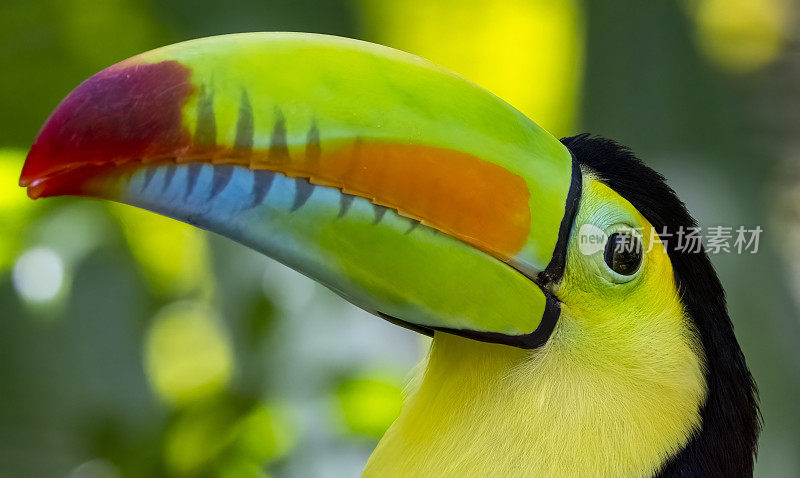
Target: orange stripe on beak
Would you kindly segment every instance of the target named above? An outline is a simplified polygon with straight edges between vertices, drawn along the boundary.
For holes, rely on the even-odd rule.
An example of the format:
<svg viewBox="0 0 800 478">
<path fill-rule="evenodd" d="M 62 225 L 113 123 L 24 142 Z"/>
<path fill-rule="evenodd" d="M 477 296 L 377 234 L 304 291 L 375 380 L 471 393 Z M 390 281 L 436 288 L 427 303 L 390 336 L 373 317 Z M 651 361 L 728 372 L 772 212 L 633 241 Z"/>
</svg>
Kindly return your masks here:
<svg viewBox="0 0 800 478">
<path fill-rule="evenodd" d="M 180 158 L 180 162 L 208 162 L 233 164 L 254 169 L 271 170 L 291 176 L 304 177 L 317 184 L 336 187 L 348 193 L 364 197 L 377 204 L 397 209 L 399 213 L 417 219 L 430 226 L 464 241 L 503 260 L 509 259 L 524 247 L 531 225 L 528 187 L 521 177 L 499 166 L 461 152 L 427 146 L 386 143 L 356 143 L 313 155 L 271 156 L 263 151 L 253 151 L 248 158 L 220 148 L 213 152 L 213 157 L 203 156 Z M 94 164 L 87 162 L 73 162 L 71 169 L 28 187 L 30 197 L 62 195 L 92 195 L 94 189 L 103 187 L 104 177 L 129 171 L 139 163 L 139 158 L 125 162 Z M 144 159 L 147 163 L 170 162 L 173 158 L 152 160 Z"/>
<path fill-rule="evenodd" d="M 528 187 L 522 178 L 499 166 L 462 152 L 425 146 L 387 143 L 357 143 L 323 154 L 319 160 L 306 156 L 304 160 L 290 163 L 293 171 L 322 183 L 331 183 L 347 192 L 367 197 L 379 204 L 398 209 L 400 213 L 419 219 L 430 225 L 506 260 L 521 250 L 527 239 L 531 223 Z"/>
</svg>

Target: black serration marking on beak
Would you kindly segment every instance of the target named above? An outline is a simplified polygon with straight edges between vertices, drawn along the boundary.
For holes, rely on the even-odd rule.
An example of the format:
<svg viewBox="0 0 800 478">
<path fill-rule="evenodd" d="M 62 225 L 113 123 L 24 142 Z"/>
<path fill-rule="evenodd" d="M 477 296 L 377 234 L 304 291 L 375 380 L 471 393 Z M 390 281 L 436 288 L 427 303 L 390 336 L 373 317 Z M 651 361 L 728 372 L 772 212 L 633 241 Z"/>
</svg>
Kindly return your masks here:
<svg viewBox="0 0 800 478">
<path fill-rule="evenodd" d="M 252 107 L 246 90 L 243 87 L 239 107 L 236 134 L 234 145 L 234 151 L 241 153 L 248 153 L 252 150 L 254 134 L 254 120 Z"/>
<path fill-rule="evenodd" d="M 216 144 L 217 130 L 213 102 L 214 97 L 213 92 L 208 92 L 204 86 L 199 99 L 197 110 L 197 120 L 194 138 L 195 147 L 204 148 L 213 148 Z"/>
<path fill-rule="evenodd" d="M 151 182 L 154 176 L 156 171 L 154 167 L 147 167 L 145 170 L 145 176 L 143 184 L 140 191 L 144 192 L 147 188 Z"/>
<path fill-rule="evenodd" d="M 560 225 L 557 242 L 551 261 L 544 270 L 537 275 L 537 281 L 541 284 L 553 283 L 561 280 L 564 272 L 569 239 L 571 235 L 576 214 L 579 208 L 582 191 L 582 172 L 577 161 L 573 155 L 572 160 L 572 173 L 570 186 L 565 207 L 565 212 Z"/>
<path fill-rule="evenodd" d="M 372 204 L 375 216 L 373 224 L 377 224 L 381 222 L 381 221 L 385 215 L 387 208 L 381 206 L 377 204 Z"/>
<path fill-rule="evenodd" d="M 189 197 L 193 191 L 199 177 L 199 175 L 202 169 L 203 165 L 199 163 L 190 163 L 187 167 L 187 185 L 185 194 L 184 199 Z"/>
<path fill-rule="evenodd" d="M 176 165 L 170 163 L 166 168 L 165 176 L 164 181 L 162 187 L 162 192 L 166 191 L 174 177 L 177 169 Z"/>
<path fill-rule="evenodd" d="M 250 208 L 259 205 L 263 202 L 271 187 L 275 176 L 275 172 L 264 170 L 254 170 L 253 174 L 252 200 Z"/>
<path fill-rule="evenodd" d="M 351 206 L 353 201 L 355 197 L 351 195 L 345 193 L 341 193 L 340 198 L 340 206 L 337 218 L 342 218 L 347 212 Z"/>
<path fill-rule="evenodd" d="M 306 161 L 310 164 L 317 164 L 321 156 L 321 151 L 319 131 L 315 120 L 313 121 L 307 135 L 307 139 L 305 153 Z"/>
<path fill-rule="evenodd" d="M 409 229 L 405 232 L 405 234 L 409 234 L 415 230 L 421 223 L 421 222 L 415 219 L 410 219 L 410 225 Z"/>
<path fill-rule="evenodd" d="M 285 117 L 280 109 L 276 105 L 275 112 L 275 124 L 273 128 L 268 155 L 269 160 L 280 163 L 288 161 L 290 158 L 287 143 L 287 133 Z"/>
<path fill-rule="evenodd" d="M 213 172 L 212 184 L 209 199 L 213 198 L 222 191 L 229 182 L 234 172 L 234 166 L 230 165 L 219 164 L 213 166 L 214 171 Z"/>
<path fill-rule="evenodd" d="M 302 178 L 295 178 L 295 185 L 296 187 L 294 200 L 290 212 L 294 212 L 295 211 L 304 205 L 313 193 L 314 189 L 314 185 Z"/>
</svg>

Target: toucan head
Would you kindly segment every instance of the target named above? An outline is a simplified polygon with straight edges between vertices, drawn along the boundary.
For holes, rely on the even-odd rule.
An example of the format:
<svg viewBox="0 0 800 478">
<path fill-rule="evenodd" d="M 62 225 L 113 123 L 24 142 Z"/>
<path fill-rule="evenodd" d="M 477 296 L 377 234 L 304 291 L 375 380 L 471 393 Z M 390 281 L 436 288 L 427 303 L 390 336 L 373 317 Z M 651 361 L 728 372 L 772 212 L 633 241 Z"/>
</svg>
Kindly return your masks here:
<svg viewBox="0 0 800 478">
<path fill-rule="evenodd" d="M 753 430 L 740 446 L 752 464 L 756 425 L 752 383 L 730 326 L 721 288 L 705 254 L 684 255 L 662 240 L 659 229 L 693 225 L 690 215 L 662 179 L 614 142 L 583 136 L 557 140 L 518 111 L 486 91 L 420 58 L 381 46 L 334 37 L 302 34 L 244 34 L 208 38 L 165 47 L 130 58 L 92 76 L 68 95 L 46 121 L 31 149 L 19 180 L 32 198 L 62 195 L 90 196 L 134 205 L 204 228 L 249 246 L 313 278 L 361 308 L 412 330 L 490 344 L 488 349 L 515 350 L 521 362 L 556 345 L 570 349 L 572 360 L 618 370 L 630 381 L 654 381 L 653 397 L 675 392 L 694 421 L 682 432 L 685 449 L 701 438 L 709 409 Z M 720 411 L 737 389 L 752 402 L 742 414 Z"/>
</svg>

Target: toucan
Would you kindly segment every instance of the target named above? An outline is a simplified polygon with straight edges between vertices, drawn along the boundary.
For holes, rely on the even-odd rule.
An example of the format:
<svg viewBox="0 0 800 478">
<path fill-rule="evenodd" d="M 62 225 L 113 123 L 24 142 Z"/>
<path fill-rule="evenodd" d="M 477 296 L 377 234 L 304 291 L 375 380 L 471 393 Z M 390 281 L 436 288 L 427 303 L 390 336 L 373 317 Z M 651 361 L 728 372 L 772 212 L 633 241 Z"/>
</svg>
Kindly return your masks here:
<svg viewBox="0 0 800 478">
<path fill-rule="evenodd" d="M 756 387 L 733 331 L 722 286 L 705 252 L 686 250 L 669 238 L 696 223 L 665 180 L 617 142 L 584 134 L 559 140 L 493 94 L 421 58 L 383 46 L 340 37 L 295 33 L 251 33 L 211 37 L 167 46 L 132 57 L 91 76 L 66 96 L 43 125 L 27 156 L 19 180 L 31 198 L 70 195 L 105 199 L 140 207 L 217 233 L 261 252 L 319 282 L 357 306 L 397 325 L 432 336 L 429 352 L 409 385 L 402 409 L 366 464 L 364 476 L 731 477 L 752 476 L 760 424 Z"/>
</svg>

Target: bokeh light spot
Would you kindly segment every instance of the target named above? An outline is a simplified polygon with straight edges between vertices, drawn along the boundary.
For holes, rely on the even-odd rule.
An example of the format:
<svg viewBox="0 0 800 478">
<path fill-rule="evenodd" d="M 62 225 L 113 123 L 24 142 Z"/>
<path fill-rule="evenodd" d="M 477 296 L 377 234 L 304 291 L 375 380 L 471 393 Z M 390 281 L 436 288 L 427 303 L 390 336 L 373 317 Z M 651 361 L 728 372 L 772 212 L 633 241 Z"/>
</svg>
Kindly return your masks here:
<svg viewBox="0 0 800 478">
<path fill-rule="evenodd" d="M 366 373 L 343 381 L 337 387 L 336 396 L 347 430 L 357 434 L 380 438 L 399 414 L 402 404 L 402 392 L 399 379 L 383 374 Z"/>
<path fill-rule="evenodd" d="M 252 461 L 261 463 L 281 457 L 293 448 L 296 440 L 296 433 L 287 410 L 275 405 L 258 405 L 245 417 L 238 423 L 234 431 L 234 447 L 238 453 Z"/>
<path fill-rule="evenodd" d="M 225 334 L 220 328 L 217 317 L 206 307 L 200 304 L 188 302 L 180 302 L 168 306 L 157 315 L 147 337 L 145 355 L 148 376 L 159 396 L 176 405 L 181 405 L 210 396 L 222 390 L 230 378 L 233 368 L 233 357 L 231 347 Z"/>
<path fill-rule="evenodd" d="M 696 24 L 698 41 L 702 50 L 712 61 L 729 70 L 746 72 L 758 69 L 772 62 L 781 52 L 788 37 L 788 20 L 791 16 L 790 8 L 791 2 L 784 0 L 696 0 L 689 3 Z"/>
<path fill-rule="evenodd" d="M 18 294 L 25 299 L 32 302 L 46 302 L 55 298 L 61 290 L 64 278 L 64 265 L 60 256 L 51 249 L 43 248 L 34 248 L 23 253 L 16 262 L 13 272 L 13 283 Z"/>
</svg>

